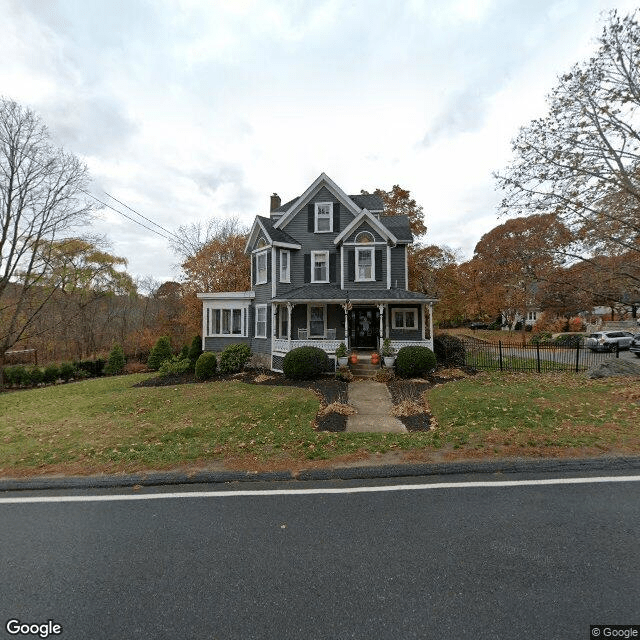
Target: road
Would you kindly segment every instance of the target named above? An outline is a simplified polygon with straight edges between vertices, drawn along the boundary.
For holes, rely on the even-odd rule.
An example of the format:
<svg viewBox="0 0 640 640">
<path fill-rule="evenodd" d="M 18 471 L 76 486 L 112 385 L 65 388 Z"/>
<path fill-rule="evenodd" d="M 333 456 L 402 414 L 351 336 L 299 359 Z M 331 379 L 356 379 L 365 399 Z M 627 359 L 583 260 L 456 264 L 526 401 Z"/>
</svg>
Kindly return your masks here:
<svg viewBox="0 0 640 640">
<path fill-rule="evenodd" d="M 555 476 L 509 474 L 480 477 L 415 478 L 378 485 L 372 481 L 215 485 L 121 491 L 4 493 L 0 497 L 0 520 L 2 637 L 20 637 L 5 632 L 6 620 L 61 624 L 63 639 L 120 639 L 383 638 L 588 638 L 590 624 L 640 624 L 640 477 L 602 479 L 595 477 Z M 66 500 L 75 495 L 77 502 L 24 502 L 24 497 Z M 237 491 L 260 490 L 265 494 L 241 494 Z M 533 479 L 550 484 L 522 484 Z"/>
</svg>

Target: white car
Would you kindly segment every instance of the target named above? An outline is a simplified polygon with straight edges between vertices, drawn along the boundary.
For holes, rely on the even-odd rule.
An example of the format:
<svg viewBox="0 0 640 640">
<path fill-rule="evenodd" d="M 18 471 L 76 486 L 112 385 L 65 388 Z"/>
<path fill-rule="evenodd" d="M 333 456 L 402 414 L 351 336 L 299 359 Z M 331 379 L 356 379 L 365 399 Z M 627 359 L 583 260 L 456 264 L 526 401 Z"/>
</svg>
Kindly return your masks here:
<svg viewBox="0 0 640 640">
<path fill-rule="evenodd" d="M 623 350 L 629 348 L 634 338 L 634 334 L 624 331 L 603 331 L 590 334 L 585 341 L 585 346 L 593 351 L 615 351 L 616 349 Z"/>
</svg>

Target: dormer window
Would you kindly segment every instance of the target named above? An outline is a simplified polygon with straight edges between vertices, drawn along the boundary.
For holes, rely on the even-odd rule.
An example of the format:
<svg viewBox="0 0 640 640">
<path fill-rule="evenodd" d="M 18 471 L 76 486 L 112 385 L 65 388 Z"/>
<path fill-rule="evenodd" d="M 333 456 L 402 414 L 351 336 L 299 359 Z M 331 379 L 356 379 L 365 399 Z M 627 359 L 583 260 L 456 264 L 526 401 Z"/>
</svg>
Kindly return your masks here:
<svg viewBox="0 0 640 640">
<path fill-rule="evenodd" d="M 333 202 L 327 203 L 315 203 L 315 222 L 314 231 L 317 233 L 329 233 L 333 231 Z"/>
<path fill-rule="evenodd" d="M 357 247 L 355 256 L 356 264 L 356 282 L 370 281 L 375 281 L 374 258 L 374 248 L 365 248 Z"/>
<path fill-rule="evenodd" d="M 256 278 L 255 285 L 263 284 L 267 283 L 267 254 L 266 250 L 256 254 Z"/>
</svg>

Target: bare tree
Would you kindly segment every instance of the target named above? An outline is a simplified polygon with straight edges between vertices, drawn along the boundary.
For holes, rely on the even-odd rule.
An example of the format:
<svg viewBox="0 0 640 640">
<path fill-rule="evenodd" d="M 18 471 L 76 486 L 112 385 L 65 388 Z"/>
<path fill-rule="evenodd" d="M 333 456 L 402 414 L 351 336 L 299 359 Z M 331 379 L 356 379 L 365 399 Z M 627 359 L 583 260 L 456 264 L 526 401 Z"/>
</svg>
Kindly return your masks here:
<svg viewBox="0 0 640 640">
<path fill-rule="evenodd" d="M 55 241 L 71 229 L 87 221 L 93 208 L 83 192 L 88 180 L 87 169 L 77 158 L 52 145 L 47 130 L 35 113 L 10 100 L 0 98 L 0 377 L 5 352 L 20 340 L 40 310 L 53 293 L 56 287 L 45 286 Z"/>
</svg>

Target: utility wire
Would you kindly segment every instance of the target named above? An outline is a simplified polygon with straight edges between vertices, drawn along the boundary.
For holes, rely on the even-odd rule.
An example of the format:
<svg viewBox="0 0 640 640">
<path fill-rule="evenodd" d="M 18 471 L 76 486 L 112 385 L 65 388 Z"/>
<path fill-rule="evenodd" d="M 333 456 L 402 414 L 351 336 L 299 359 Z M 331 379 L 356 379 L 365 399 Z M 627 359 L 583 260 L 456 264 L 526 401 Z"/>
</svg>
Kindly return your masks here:
<svg viewBox="0 0 640 640">
<path fill-rule="evenodd" d="M 179 240 L 175 234 L 137 211 L 134 209 L 105 191 L 104 192 L 106 195 L 117 202 L 121 205 L 135 214 L 146 220 L 166 233 L 170 235 L 174 239 Z"/>
</svg>

